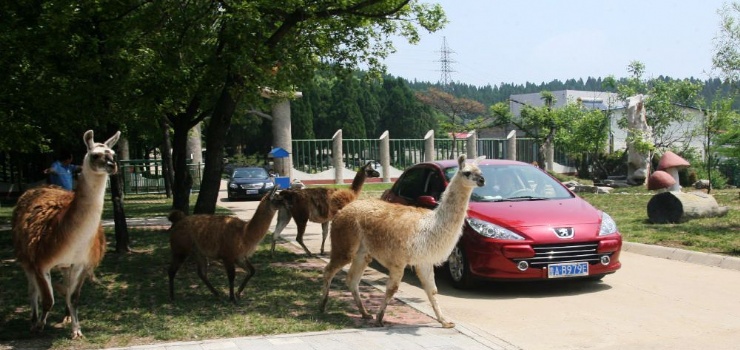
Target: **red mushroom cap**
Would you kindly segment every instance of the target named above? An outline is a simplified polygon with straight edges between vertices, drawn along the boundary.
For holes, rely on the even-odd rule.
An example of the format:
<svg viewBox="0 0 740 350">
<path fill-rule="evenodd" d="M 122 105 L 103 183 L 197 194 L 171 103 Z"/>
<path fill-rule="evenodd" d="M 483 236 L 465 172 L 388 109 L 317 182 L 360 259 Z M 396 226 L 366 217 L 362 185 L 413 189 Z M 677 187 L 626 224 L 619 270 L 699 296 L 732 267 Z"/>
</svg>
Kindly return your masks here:
<svg viewBox="0 0 740 350">
<path fill-rule="evenodd" d="M 674 153 L 670 151 L 666 151 L 661 158 L 657 170 L 664 170 L 669 168 L 680 167 L 689 167 L 690 165 L 686 160 Z"/>
<path fill-rule="evenodd" d="M 662 170 L 658 170 L 653 172 L 648 179 L 647 186 L 647 190 L 656 190 L 666 188 L 671 186 L 676 183 L 675 179 L 668 173 Z"/>
</svg>

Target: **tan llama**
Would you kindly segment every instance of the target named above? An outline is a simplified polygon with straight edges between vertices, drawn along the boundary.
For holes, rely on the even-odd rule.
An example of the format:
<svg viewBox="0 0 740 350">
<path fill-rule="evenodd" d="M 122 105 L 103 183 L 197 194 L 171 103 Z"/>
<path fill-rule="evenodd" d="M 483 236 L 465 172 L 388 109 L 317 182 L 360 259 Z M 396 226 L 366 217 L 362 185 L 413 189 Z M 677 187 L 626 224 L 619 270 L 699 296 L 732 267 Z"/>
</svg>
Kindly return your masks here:
<svg viewBox="0 0 740 350">
<path fill-rule="evenodd" d="M 31 310 L 31 331 L 42 331 L 47 321 L 48 314 L 54 303 L 54 298 L 50 270 L 61 269 L 64 281 L 58 287 L 60 293 L 64 295 L 68 315 L 72 324 L 72 338 L 82 337 L 77 311 L 77 302 L 82 284 L 102 259 L 105 251 L 105 238 L 101 225 L 101 216 L 103 208 L 106 183 L 108 176 L 117 172 L 117 166 L 112 148 L 119 139 L 120 131 L 103 143 L 93 142 L 93 130 L 88 130 L 83 137 L 87 152 L 82 162 L 82 170 L 77 188 L 73 193 L 56 186 L 49 186 L 28 190 L 19 199 L 13 213 L 12 223 L 15 254 L 28 279 Z M 39 298 L 42 306 L 40 316 L 38 306 Z"/>
<path fill-rule="evenodd" d="M 372 166 L 372 162 L 369 162 L 357 172 L 349 189 L 340 189 L 319 187 L 315 188 L 295 189 L 288 189 L 281 191 L 286 206 L 279 209 L 277 223 L 273 235 L 271 252 L 274 256 L 276 242 L 283 230 L 287 225 L 292 217 L 297 226 L 296 240 L 304 250 L 307 255 L 312 255 L 304 243 L 303 238 L 308 220 L 322 224 L 322 239 L 320 254 L 324 255 L 324 248 L 329 229 L 329 223 L 338 211 L 358 197 L 367 178 L 376 178 L 381 176 Z"/>
<path fill-rule="evenodd" d="M 229 282 L 229 297 L 232 302 L 239 296 L 249 280 L 255 274 L 255 269 L 249 260 L 266 234 L 278 207 L 282 205 L 280 194 L 276 194 L 277 186 L 271 192 L 263 197 L 251 220 L 247 221 L 231 216 L 202 214 L 186 216 L 182 211 L 173 211 L 169 216 L 169 220 L 173 223 L 170 229 L 170 244 L 172 255 L 172 260 L 168 271 L 170 300 L 174 300 L 174 278 L 179 268 L 189 255 L 195 255 L 197 264 L 197 273 L 212 293 L 218 298 L 219 294 L 207 278 L 207 271 L 208 259 L 220 259 L 223 263 Z M 236 294 L 234 291 L 235 265 L 242 267 L 247 273 Z"/>
<path fill-rule="evenodd" d="M 320 311 L 325 311 L 331 280 L 343 266 L 352 261 L 347 277 L 347 284 L 364 319 L 372 319 L 359 296 L 358 287 L 365 268 L 374 259 L 388 269 L 388 279 L 385 296 L 377 315 L 377 324 L 381 326 L 386 306 L 397 290 L 407 265 L 414 267 L 438 320 L 446 329 L 455 325 L 445 319 L 436 301 L 437 290 L 434 278 L 434 267 L 446 260 L 460 237 L 471 194 L 475 186 L 483 186 L 485 181 L 476 163 L 465 163 L 465 155 L 458 158 L 459 168 L 441 198 L 439 206 L 433 210 L 390 203 L 377 199 L 358 200 L 346 205 L 333 219 L 331 229 L 331 258 L 324 270 L 322 299 L 320 303 Z"/>
</svg>

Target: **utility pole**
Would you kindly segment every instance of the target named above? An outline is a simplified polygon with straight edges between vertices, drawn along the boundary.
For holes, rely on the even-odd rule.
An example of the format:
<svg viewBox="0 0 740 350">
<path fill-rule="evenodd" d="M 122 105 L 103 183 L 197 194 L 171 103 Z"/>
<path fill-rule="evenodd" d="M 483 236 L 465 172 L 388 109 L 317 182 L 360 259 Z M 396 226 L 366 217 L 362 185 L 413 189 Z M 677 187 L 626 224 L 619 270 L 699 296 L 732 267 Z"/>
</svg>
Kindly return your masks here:
<svg viewBox="0 0 740 350">
<path fill-rule="evenodd" d="M 443 91 L 450 93 L 450 85 L 452 81 L 451 73 L 453 73 L 452 64 L 456 62 L 451 59 L 451 54 L 455 53 L 449 48 L 447 44 L 446 37 L 443 37 L 443 43 L 441 51 L 440 50 L 441 55 L 440 59 L 441 65 L 441 74 L 439 83 L 442 87 Z"/>
</svg>

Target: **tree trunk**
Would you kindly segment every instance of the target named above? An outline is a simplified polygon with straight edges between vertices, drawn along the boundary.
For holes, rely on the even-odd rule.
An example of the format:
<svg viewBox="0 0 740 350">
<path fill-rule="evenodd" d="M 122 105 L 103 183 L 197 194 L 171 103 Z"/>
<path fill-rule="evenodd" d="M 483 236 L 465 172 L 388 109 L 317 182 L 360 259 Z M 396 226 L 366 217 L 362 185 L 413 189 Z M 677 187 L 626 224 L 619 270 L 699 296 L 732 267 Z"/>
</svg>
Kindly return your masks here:
<svg viewBox="0 0 740 350">
<path fill-rule="evenodd" d="M 657 194 L 651 198 L 647 205 L 647 212 L 650 221 L 654 223 L 678 223 L 697 218 L 714 217 L 727 215 L 728 207 L 720 207 L 712 195 L 701 192 L 692 192 L 686 193 L 682 192 L 672 191 Z"/>
<path fill-rule="evenodd" d="M 163 136 L 162 145 L 162 161 L 165 190 L 167 198 L 172 198 L 172 184 L 174 181 L 173 169 L 172 154 L 172 146 L 170 136 L 170 131 L 165 116 L 159 118 L 159 122 Z"/>
<path fill-rule="evenodd" d="M 123 196 L 122 183 L 120 174 L 110 175 L 110 185 L 115 227 L 115 249 L 116 253 L 126 253 L 130 251 L 129 242 L 130 242 L 123 202 Z"/>
<path fill-rule="evenodd" d="M 238 99 L 231 95 L 236 85 L 236 76 L 230 75 L 227 80 L 209 122 L 206 134 L 206 154 L 205 165 L 199 193 L 193 213 L 202 214 L 213 214 L 215 211 L 217 198 L 220 190 L 223 161 L 223 149 L 225 145 L 226 138 L 226 134 L 230 126 L 231 120 L 236 108 Z"/>
</svg>

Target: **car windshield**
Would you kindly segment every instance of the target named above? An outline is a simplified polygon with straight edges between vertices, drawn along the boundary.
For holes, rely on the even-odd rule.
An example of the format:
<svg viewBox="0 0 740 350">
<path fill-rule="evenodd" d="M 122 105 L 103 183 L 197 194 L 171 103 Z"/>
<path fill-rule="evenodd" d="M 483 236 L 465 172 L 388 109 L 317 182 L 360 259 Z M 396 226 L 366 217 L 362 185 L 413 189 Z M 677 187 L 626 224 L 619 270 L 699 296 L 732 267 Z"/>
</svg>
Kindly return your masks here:
<svg viewBox="0 0 740 350">
<path fill-rule="evenodd" d="M 262 179 L 267 178 L 268 174 L 265 169 L 259 168 L 252 169 L 236 169 L 232 176 L 234 178 L 241 178 Z"/>
<path fill-rule="evenodd" d="M 476 202 L 517 201 L 573 198 L 573 196 L 563 185 L 538 168 L 527 165 L 479 165 L 486 180 L 485 186 L 475 188 L 471 196 L 471 201 Z M 457 170 L 457 167 L 445 169 L 445 175 L 450 179 Z"/>
</svg>

